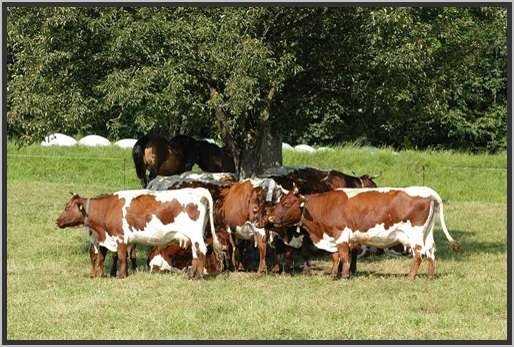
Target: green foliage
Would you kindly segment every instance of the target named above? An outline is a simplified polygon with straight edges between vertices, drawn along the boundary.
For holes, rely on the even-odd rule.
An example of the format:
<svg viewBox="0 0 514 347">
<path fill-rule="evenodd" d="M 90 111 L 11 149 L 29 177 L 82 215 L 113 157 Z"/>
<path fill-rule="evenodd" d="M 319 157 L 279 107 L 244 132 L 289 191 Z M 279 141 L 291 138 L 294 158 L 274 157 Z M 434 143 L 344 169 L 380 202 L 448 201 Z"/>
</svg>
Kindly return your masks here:
<svg viewBox="0 0 514 347">
<path fill-rule="evenodd" d="M 56 130 L 69 134 L 97 133 L 112 138 L 133 137 L 158 127 L 171 134 L 182 133 L 204 137 L 231 138 L 240 148 L 254 148 L 267 123 L 290 143 L 331 144 L 358 140 L 369 144 L 413 148 L 438 147 L 496 151 L 506 148 L 507 101 L 507 76 L 506 9 L 497 7 L 456 8 L 450 7 L 426 8 L 286 8 L 282 7 L 164 8 L 81 8 L 65 7 L 25 8 L 9 7 L 8 12 L 8 134 L 21 143 L 31 143 Z"/>
</svg>

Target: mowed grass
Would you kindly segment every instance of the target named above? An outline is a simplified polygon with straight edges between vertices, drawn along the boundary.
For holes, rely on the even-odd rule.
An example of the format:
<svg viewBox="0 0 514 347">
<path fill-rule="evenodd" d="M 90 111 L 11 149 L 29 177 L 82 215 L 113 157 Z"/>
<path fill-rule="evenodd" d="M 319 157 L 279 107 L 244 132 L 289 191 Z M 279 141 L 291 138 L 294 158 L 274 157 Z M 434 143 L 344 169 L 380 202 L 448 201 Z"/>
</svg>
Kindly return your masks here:
<svg viewBox="0 0 514 347">
<path fill-rule="evenodd" d="M 376 183 L 382 186 L 422 185 L 422 177 L 415 169 L 425 164 L 425 184 L 437 189 L 445 201 L 446 222 L 452 235 L 463 243 L 461 254 L 451 254 L 438 223 L 435 232 L 437 247 L 437 279 L 426 279 L 426 262 L 422 264 L 417 280 L 405 279 L 412 259 L 387 256 L 378 256 L 361 259 L 358 265 L 359 275 L 349 280 L 329 281 L 330 260 L 324 255 L 314 260 L 315 275 L 309 276 L 257 275 L 253 273 L 225 273 L 199 281 L 188 280 L 184 274 L 150 274 L 145 267 L 146 252 L 142 247 L 138 254 L 138 272 L 121 281 L 111 278 L 89 279 L 88 237 L 82 229 L 57 229 L 55 221 L 72 191 L 88 196 L 139 187 L 129 151 L 112 148 L 44 148 L 33 146 L 20 149 L 8 144 L 7 219 L 7 338 L 14 340 L 37 339 L 166 339 L 319 339 L 342 340 L 371 339 L 486 339 L 505 340 L 507 336 L 507 239 L 506 170 L 490 169 L 506 167 L 506 154 L 490 155 L 473 155 L 460 153 L 400 151 L 396 154 L 392 150 L 345 147 L 316 154 L 284 153 L 284 165 L 304 165 L 338 169 L 350 173 L 383 173 Z M 446 167 L 467 167 L 461 170 Z"/>
</svg>

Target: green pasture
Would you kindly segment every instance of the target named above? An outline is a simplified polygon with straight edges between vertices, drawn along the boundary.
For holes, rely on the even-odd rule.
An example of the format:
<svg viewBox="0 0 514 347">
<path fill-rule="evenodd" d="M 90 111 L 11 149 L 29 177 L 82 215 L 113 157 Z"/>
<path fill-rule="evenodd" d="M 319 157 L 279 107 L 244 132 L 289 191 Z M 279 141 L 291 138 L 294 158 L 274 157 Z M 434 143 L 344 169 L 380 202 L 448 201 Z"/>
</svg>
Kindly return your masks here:
<svg viewBox="0 0 514 347">
<path fill-rule="evenodd" d="M 199 281 L 188 280 L 184 274 L 150 274 L 145 267 L 146 253 L 142 248 L 138 255 L 138 272 L 123 280 L 109 278 L 89 279 L 88 238 L 82 229 L 57 229 L 55 220 L 62 210 L 71 190 L 87 196 L 139 187 L 129 150 L 113 148 L 44 148 L 37 146 L 18 148 L 9 143 L 7 157 L 7 337 L 12 340 L 53 339 L 166 339 L 319 339 L 342 340 L 375 339 L 439 339 L 506 340 L 507 333 L 507 154 L 471 154 L 441 151 L 403 151 L 347 146 L 312 154 L 284 153 L 284 165 L 313 166 L 336 169 L 348 173 L 382 175 L 375 181 L 382 186 L 428 185 L 437 190 L 445 202 L 446 222 L 453 237 L 462 241 L 461 254 L 451 254 L 438 223 L 435 232 L 437 247 L 437 277 L 433 281 L 426 278 L 426 263 L 422 263 L 419 277 L 413 281 L 406 278 L 411 259 L 388 256 L 377 256 L 361 259 L 358 266 L 359 274 L 350 280 L 331 281 L 327 275 L 330 265 L 329 257 L 319 256 L 313 262 L 315 273 L 311 276 L 257 275 L 253 273 L 224 273 Z"/>
</svg>

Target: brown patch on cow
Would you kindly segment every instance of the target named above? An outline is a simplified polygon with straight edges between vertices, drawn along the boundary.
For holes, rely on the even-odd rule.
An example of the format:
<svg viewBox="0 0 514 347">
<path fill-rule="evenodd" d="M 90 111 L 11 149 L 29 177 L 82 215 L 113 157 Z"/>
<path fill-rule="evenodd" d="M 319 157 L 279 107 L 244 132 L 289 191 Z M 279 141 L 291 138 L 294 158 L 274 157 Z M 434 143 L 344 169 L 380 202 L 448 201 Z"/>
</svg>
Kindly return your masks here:
<svg viewBox="0 0 514 347">
<path fill-rule="evenodd" d="M 374 227 L 383 223 L 386 229 L 397 223 L 410 221 L 412 225 L 419 226 L 424 225 L 430 212 L 431 199 L 417 197 L 412 197 L 402 191 L 391 191 L 386 193 L 376 192 L 365 192 L 350 198 L 344 207 L 344 214 L 348 223 L 344 226 L 348 226 L 353 230 L 357 230 L 365 232 Z M 359 218 L 351 218 L 351 216 L 359 216 Z"/>
<path fill-rule="evenodd" d="M 161 203 L 156 200 L 154 196 L 148 195 L 142 195 L 132 199 L 126 211 L 126 219 L 128 224 L 130 228 L 134 229 L 143 230 L 148 222 L 149 222 L 153 213 L 152 213 Z"/>
<path fill-rule="evenodd" d="M 197 205 L 193 203 L 189 203 L 185 206 L 185 210 L 190 218 L 194 221 L 195 221 L 199 218 L 200 212 Z"/>
<path fill-rule="evenodd" d="M 126 218 L 128 224 L 131 229 L 143 230 L 150 221 L 153 215 L 157 216 L 163 224 L 171 224 L 177 216 L 184 210 L 183 205 L 181 204 L 175 199 L 169 202 L 160 202 L 152 195 L 142 195 L 133 199 L 127 209 Z"/>
<path fill-rule="evenodd" d="M 156 208 L 155 214 L 161 221 L 164 225 L 172 223 L 179 214 L 184 211 L 183 205 L 179 203 L 176 199 L 171 200 L 173 201 L 162 203 Z"/>
</svg>

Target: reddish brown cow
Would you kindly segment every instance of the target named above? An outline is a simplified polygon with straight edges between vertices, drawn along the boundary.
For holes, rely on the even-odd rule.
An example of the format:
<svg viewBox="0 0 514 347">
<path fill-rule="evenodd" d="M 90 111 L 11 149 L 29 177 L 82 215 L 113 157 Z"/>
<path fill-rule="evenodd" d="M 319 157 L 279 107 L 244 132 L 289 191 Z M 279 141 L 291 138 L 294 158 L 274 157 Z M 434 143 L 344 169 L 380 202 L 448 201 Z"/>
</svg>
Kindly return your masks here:
<svg viewBox="0 0 514 347">
<path fill-rule="evenodd" d="M 266 271 L 266 264 L 265 260 L 266 252 L 266 244 L 268 236 L 264 228 L 257 228 L 254 223 L 262 215 L 266 200 L 269 200 L 276 196 L 280 188 L 274 186 L 274 182 L 270 180 L 266 181 L 257 179 L 250 179 L 236 183 L 222 191 L 219 198 L 216 203 L 216 220 L 219 226 L 225 227 L 231 236 L 230 239 L 231 246 L 235 249 L 235 241 L 233 235 L 238 238 L 246 240 L 255 239 L 259 252 L 259 262 L 258 273 L 262 273 Z M 231 261 L 235 270 L 237 268 L 235 256 L 235 252 L 232 252 Z M 263 188 L 268 184 L 268 189 Z"/>
<path fill-rule="evenodd" d="M 349 278 L 350 272 L 349 251 L 353 243 L 385 248 L 398 243 L 411 247 L 414 257 L 409 276 L 414 278 L 421 262 L 421 256 L 426 255 L 429 263 L 428 270 L 429 278 L 435 274 L 435 245 L 433 237 L 435 214 L 439 212 L 441 225 L 445 235 L 454 251 L 458 251 L 459 243 L 451 238 L 444 222 L 443 205 L 441 198 L 435 191 L 427 187 L 409 187 L 405 188 L 345 189 L 318 194 L 300 195 L 296 188 L 281 198 L 280 202 L 267 210 L 267 220 L 277 226 L 301 225 L 307 230 L 315 246 L 332 253 L 333 261 L 331 277 L 336 278 L 340 261 L 343 263 L 342 278 Z"/>
</svg>

